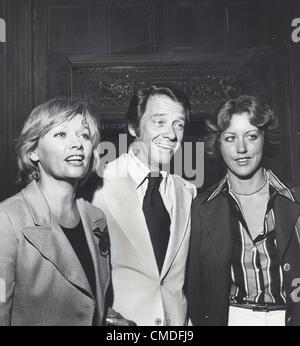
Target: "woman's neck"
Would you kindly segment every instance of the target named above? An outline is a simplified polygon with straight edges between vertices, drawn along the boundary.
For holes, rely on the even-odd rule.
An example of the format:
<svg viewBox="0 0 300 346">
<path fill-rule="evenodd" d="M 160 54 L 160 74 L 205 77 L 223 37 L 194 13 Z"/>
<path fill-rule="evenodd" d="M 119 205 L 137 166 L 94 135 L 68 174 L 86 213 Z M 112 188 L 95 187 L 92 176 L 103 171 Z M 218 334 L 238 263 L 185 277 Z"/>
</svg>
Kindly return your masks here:
<svg viewBox="0 0 300 346">
<path fill-rule="evenodd" d="M 73 227 L 77 225 L 80 218 L 75 199 L 76 189 L 77 183 L 73 184 L 69 182 L 52 178 L 48 179 L 40 179 L 39 184 L 40 189 L 47 201 L 49 205 L 52 214 L 58 223 L 63 226 L 68 227 Z"/>
<path fill-rule="evenodd" d="M 246 179 L 239 178 L 239 177 L 234 174 L 230 171 L 228 171 L 228 176 L 230 187 L 232 191 L 238 194 L 250 195 L 255 193 L 256 192 L 257 192 L 264 187 L 266 182 L 266 178 L 264 172 L 262 168 L 258 168 L 260 169 L 252 176 Z"/>
</svg>

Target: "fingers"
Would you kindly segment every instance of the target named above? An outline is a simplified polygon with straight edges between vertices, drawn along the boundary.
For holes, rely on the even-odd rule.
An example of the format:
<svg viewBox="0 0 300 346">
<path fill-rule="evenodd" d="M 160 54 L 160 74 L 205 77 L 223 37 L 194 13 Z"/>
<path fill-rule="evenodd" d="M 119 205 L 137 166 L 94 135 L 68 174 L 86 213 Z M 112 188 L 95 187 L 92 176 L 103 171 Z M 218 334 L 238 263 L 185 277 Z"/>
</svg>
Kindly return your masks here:
<svg viewBox="0 0 300 346">
<path fill-rule="evenodd" d="M 123 318 L 123 317 L 120 313 L 116 312 L 113 308 L 109 307 L 107 313 L 107 318 L 115 318 L 120 319 L 118 318 Z"/>
<path fill-rule="evenodd" d="M 106 320 L 106 325 L 109 326 L 136 326 L 136 323 L 133 321 L 122 318 L 107 317 Z"/>
<path fill-rule="evenodd" d="M 126 319 L 119 313 L 114 310 L 110 307 L 108 309 L 106 320 L 106 325 L 109 326 L 136 326 L 136 324 L 134 321 Z"/>
</svg>

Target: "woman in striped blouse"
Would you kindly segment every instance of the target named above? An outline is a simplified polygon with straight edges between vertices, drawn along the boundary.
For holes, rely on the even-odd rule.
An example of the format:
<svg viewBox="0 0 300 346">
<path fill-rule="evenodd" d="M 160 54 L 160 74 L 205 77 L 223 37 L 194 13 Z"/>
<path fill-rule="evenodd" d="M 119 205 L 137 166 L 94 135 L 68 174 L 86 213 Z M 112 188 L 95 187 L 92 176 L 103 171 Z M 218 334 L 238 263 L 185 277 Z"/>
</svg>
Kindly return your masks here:
<svg viewBox="0 0 300 346">
<path fill-rule="evenodd" d="M 278 119 L 268 105 L 253 96 L 243 95 L 235 99 L 228 100 L 219 110 L 216 116 L 208 122 L 208 130 L 205 142 L 207 154 L 221 158 L 226 165 L 227 173 L 220 183 L 197 197 L 192 207 L 192 229 L 188 281 L 189 312 L 194 325 L 300 325 L 300 220 L 299 189 L 288 189 L 270 170 L 266 170 L 263 166 L 264 157 L 273 155 L 278 148 L 279 142 L 279 132 Z"/>
</svg>

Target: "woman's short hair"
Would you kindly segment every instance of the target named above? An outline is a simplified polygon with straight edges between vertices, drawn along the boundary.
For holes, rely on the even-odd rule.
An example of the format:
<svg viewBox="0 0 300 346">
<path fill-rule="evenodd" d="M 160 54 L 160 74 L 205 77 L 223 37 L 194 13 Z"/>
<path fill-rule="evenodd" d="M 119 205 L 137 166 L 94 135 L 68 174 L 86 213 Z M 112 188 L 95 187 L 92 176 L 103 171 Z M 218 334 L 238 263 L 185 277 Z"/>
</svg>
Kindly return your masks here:
<svg viewBox="0 0 300 346">
<path fill-rule="evenodd" d="M 70 120 L 79 114 L 83 116 L 84 121 L 88 126 L 90 131 L 93 150 L 98 146 L 100 140 L 100 136 L 98 128 L 97 121 L 93 115 L 87 103 L 76 100 L 72 101 L 66 98 L 61 97 L 52 99 L 34 108 L 25 122 L 20 136 L 17 141 L 16 149 L 17 153 L 17 161 L 19 172 L 19 182 L 28 183 L 34 180 L 39 180 L 40 174 L 39 169 L 37 164 L 31 160 L 30 155 L 37 147 L 40 138 L 41 138 L 50 130 L 54 127 L 66 121 Z M 93 157 L 93 162 L 90 166 L 89 170 L 94 168 L 96 158 Z"/>
<path fill-rule="evenodd" d="M 220 144 L 220 139 L 221 133 L 225 131 L 230 125 L 231 119 L 234 114 L 248 113 L 249 118 L 249 122 L 264 132 L 264 150 L 263 157 L 273 157 L 277 152 L 280 146 L 280 131 L 278 117 L 268 105 L 262 100 L 257 97 L 246 95 L 242 95 L 236 98 L 227 100 L 224 104 L 222 104 L 214 116 L 206 121 L 205 150 L 207 156 L 216 159 L 221 159 Z"/>
<path fill-rule="evenodd" d="M 132 127 L 138 134 L 139 132 L 140 121 L 145 112 L 148 100 L 152 96 L 164 96 L 168 97 L 175 102 L 178 102 L 183 108 L 185 115 L 187 123 L 190 119 L 191 109 L 190 103 L 188 98 L 184 92 L 171 86 L 158 86 L 152 85 L 152 86 L 145 88 L 140 89 L 135 93 L 130 102 L 125 118 L 127 121 L 128 125 Z"/>
</svg>

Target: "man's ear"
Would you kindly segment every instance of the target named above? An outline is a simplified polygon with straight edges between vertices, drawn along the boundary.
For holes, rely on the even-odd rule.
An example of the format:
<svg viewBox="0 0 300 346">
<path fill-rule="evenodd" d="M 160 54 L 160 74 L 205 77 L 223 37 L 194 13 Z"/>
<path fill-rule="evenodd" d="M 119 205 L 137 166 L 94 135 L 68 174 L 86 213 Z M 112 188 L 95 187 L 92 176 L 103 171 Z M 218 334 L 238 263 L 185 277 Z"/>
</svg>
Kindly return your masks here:
<svg viewBox="0 0 300 346">
<path fill-rule="evenodd" d="M 136 137 L 137 136 L 135 128 L 131 125 L 129 123 L 128 128 L 128 130 L 130 134 L 132 137 Z"/>
<path fill-rule="evenodd" d="M 39 157 L 37 151 L 36 150 L 32 151 L 29 155 L 30 159 L 34 162 L 38 162 L 39 161 Z"/>
</svg>

